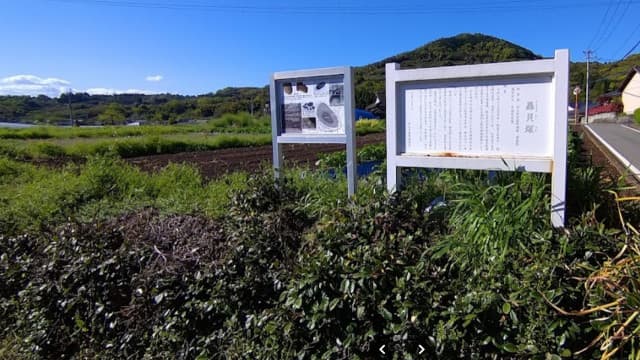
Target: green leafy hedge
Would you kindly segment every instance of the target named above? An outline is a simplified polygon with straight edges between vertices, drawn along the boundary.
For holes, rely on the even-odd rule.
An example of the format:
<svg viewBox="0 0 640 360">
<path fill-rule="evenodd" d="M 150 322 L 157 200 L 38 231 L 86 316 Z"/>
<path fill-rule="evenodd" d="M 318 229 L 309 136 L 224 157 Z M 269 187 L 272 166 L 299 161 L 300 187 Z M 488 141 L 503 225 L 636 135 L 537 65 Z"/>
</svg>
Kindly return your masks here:
<svg viewBox="0 0 640 360">
<path fill-rule="evenodd" d="M 389 195 L 377 174 L 360 180 L 358 196 L 347 201 L 344 177 L 334 181 L 321 173 L 297 169 L 275 184 L 271 175 L 230 177 L 206 185 L 194 168 L 172 165 L 158 174 L 147 175 L 111 158 L 98 158 L 57 172 L 0 158 L 0 285 L 0 358 L 168 358 L 193 359 L 279 358 L 378 359 L 380 345 L 394 358 L 415 359 L 419 346 L 425 347 L 425 358 L 597 358 L 606 353 L 632 357 L 637 354 L 640 329 L 637 277 L 640 260 L 640 211 L 633 197 L 619 198 L 601 178 L 599 171 L 580 161 L 579 138 L 571 137 L 568 192 L 569 219 L 565 230 L 552 229 L 549 222 L 549 177 L 527 173 L 501 173 L 490 177 L 477 171 L 439 171 L 407 173 L 405 189 Z"/>
<path fill-rule="evenodd" d="M 561 316 L 549 303 L 569 311 L 582 309 L 585 296 L 581 281 L 621 247 L 619 231 L 605 231 L 590 212 L 563 232 L 550 229 L 545 176 L 526 174 L 502 174 L 489 183 L 482 174 L 471 172 L 434 172 L 425 182 L 409 182 L 405 190 L 390 196 L 375 185 L 367 195 L 349 202 L 337 201 L 321 210 L 308 189 L 311 185 L 289 177 L 275 185 L 269 176 L 257 176 L 233 196 L 227 212 L 217 219 L 191 215 L 164 215 L 149 209 L 106 221 L 83 223 L 71 222 L 27 235 L 0 237 L 0 303 L 0 352 L 26 358 L 263 358 L 377 358 L 381 344 L 397 358 L 414 358 L 419 345 L 424 346 L 429 358 L 542 358 L 570 356 L 588 344 L 600 331 L 590 317 Z M 439 195 L 443 201 L 435 205 L 432 200 Z M 592 348 L 585 355 L 599 356 Z"/>
</svg>

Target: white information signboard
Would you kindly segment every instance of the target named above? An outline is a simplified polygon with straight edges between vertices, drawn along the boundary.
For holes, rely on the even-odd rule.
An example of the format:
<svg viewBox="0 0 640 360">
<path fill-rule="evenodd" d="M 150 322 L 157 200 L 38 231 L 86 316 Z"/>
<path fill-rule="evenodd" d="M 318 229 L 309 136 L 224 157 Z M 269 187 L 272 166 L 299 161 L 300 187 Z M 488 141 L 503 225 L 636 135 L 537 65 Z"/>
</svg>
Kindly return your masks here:
<svg viewBox="0 0 640 360">
<path fill-rule="evenodd" d="M 328 77 L 326 78 L 313 78 L 301 79 L 295 82 L 285 81 L 278 82 L 278 93 L 283 109 L 284 126 L 283 135 L 300 134 L 316 135 L 321 134 L 345 134 L 345 116 L 344 81 L 342 77 Z"/>
<path fill-rule="evenodd" d="M 554 59 L 408 70 L 400 70 L 398 64 L 386 64 L 387 114 L 387 181 L 389 190 L 393 191 L 401 184 L 400 169 L 406 167 L 448 168 L 544 172 L 552 173 L 552 222 L 557 228 L 564 225 L 566 176 L 567 128 L 568 50 L 557 50 Z"/>
<path fill-rule="evenodd" d="M 278 178 L 283 162 L 282 144 L 289 143 L 322 143 L 345 144 L 347 149 L 347 166 L 348 192 L 350 196 L 356 193 L 356 148 L 354 122 L 355 116 L 353 82 L 353 71 L 351 67 L 330 68 L 305 70 L 273 73 L 271 80 L 270 89 L 273 145 L 273 159 L 275 175 Z"/>
</svg>

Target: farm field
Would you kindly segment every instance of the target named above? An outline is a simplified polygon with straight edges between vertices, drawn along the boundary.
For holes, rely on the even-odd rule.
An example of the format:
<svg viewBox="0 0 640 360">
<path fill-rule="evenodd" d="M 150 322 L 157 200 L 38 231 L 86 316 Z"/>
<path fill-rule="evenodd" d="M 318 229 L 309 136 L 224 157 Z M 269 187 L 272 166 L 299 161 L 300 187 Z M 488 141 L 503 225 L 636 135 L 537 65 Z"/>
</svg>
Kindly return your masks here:
<svg viewBox="0 0 640 360">
<path fill-rule="evenodd" d="M 190 134 L 171 134 L 163 135 L 131 136 L 111 138 L 96 137 L 92 138 L 75 138 L 40 140 L 4 140 L 0 146 L 0 153 L 22 159 L 54 159 L 58 158 L 85 159 L 89 156 L 111 154 L 124 158 L 154 154 L 189 152 L 262 145 L 271 143 L 271 134 L 220 134 L 192 133 Z"/>
<path fill-rule="evenodd" d="M 637 279 L 640 275 L 639 203 L 615 174 L 591 163 L 599 157 L 574 132 L 569 152 L 568 221 L 565 230 L 552 229 L 549 222 L 549 180 L 547 175 L 502 172 L 493 177 L 478 171 L 411 172 L 407 188 L 391 196 L 385 190 L 384 167 L 360 180 L 358 196 L 347 201 L 345 178 L 328 176 L 327 168 L 340 165 L 341 154 L 316 154 L 344 148 L 300 146 L 287 149 L 290 165 L 282 182 L 275 184 L 269 167 L 261 168 L 270 158 L 270 146 L 126 158 L 117 153 L 84 154 L 82 162 L 59 163 L 55 168 L 2 155 L 0 162 L 0 281 L 5 285 L 0 292 L 0 358 L 212 358 L 378 358 L 380 346 L 399 358 L 415 358 L 420 345 L 429 358 L 623 358 L 637 354 L 640 337 Z M 360 160 L 383 159 L 384 132 L 359 137 Z M 230 157 L 226 166 L 208 168 L 201 163 L 220 161 L 222 152 Z M 64 144 L 70 139 L 58 136 L 49 140 Z"/>
<path fill-rule="evenodd" d="M 112 154 L 125 158 L 162 154 L 170 154 L 266 145 L 271 143 L 270 119 L 266 118 L 254 118 L 247 114 L 231 114 L 199 124 L 187 125 L 116 126 L 108 127 L 79 128 L 34 127 L 23 129 L 0 129 L 0 154 L 17 159 L 47 161 L 58 163 L 67 159 L 71 160 L 84 159 L 90 156 Z M 384 120 L 362 120 L 357 123 L 356 130 L 358 135 L 384 132 Z"/>
</svg>

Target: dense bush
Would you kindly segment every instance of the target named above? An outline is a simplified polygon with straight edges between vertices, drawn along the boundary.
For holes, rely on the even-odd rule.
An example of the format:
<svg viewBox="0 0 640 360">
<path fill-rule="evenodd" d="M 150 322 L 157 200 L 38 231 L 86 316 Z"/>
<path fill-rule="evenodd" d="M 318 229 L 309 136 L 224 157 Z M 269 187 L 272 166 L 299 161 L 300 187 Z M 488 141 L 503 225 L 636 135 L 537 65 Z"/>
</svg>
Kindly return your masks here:
<svg viewBox="0 0 640 360">
<path fill-rule="evenodd" d="M 201 217 L 185 216 L 162 217 L 149 211 L 122 217 L 111 222 L 83 224 L 70 223 L 34 236 L 0 237 L 0 280 L 5 284 L 0 295 L 0 337 L 16 334 L 23 338 L 18 350 L 25 356 L 45 357 L 140 358 L 144 356 L 171 358 L 193 358 L 205 354 L 214 356 L 229 338 L 228 328 L 237 320 L 245 321 L 246 313 L 270 307 L 278 300 L 279 290 L 286 285 L 300 241 L 300 235 L 310 223 L 304 213 L 294 209 L 300 195 L 288 190 L 276 190 L 272 183 L 237 195 L 224 225 Z"/>
<path fill-rule="evenodd" d="M 383 161 L 386 157 L 386 148 L 385 144 L 375 144 L 371 145 L 366 145 L 357 150 L 356 156 L 358 162 L 375 161 Z M 336 152 L 323 154 L 319 154 L 317 164 L 321 168 L 341 168 L 346 166 L 346 151 L 338 151 Z"/>
<path fill-rule="evenodd" d="M 640 124 L 640 108 L 639 108 L 634 111 L 634 120 L 639 126 Z"/>
<path fill-rule="evenodd" d="M 586 320 L 559 317 L 549 305 L 545 297 L 569 309 L 580 308 L 582 292 L 574 278 L 588 274 L 581 266 L 592 266 L 600 261 L 590 254 L 595 248 L 611 254 L 617 245 L 594 231 L 580 227 L 569 235 L 551 231 L 548 225 L 547 199 L 536 194 L 541 188 L 527 176 L 511 185 L 494 185 L 480 192 L 487 204 L 504 203 L 487 215 L 485 207 L 470 208 L 466 199 L 457 205 L 455 200 L 467 195 L 465 189 L 451 189 L 451 205 L 436 206 L 430 201 L 437 193 L 435 188 L 456 181 L 444 175 L 426 189 L 410 189 L 394 196 L 358 206 L 347 206 L 320 220 L 315 232 L 309 233 L 299 255 L 291 286 L 284 291 L 277 307 L 256 314 L 254 323 L 244 325 L 246 336 L 234 336 L 233 354 L 248 354 L 261 358 L 374 358 L 382 344 L 402 358 L 415 355 L 419 345 L 426 347 L 430 357 L 454 358 L 509 357 L 543 357 L 550 354 L 569 355 L 596 335 Z M 478 239 L 466 223 L 459 223 L 451 213 L 469 211 L 469 219 L 491 223 L 494 219 L 511 218 L 518 212 L 538 225 L 533 227 L 511 228 L 513 221 L 499 223 L 485 232 L 486 240 L 501 236 L 510 241 L 499 247 Z M 505 200 L 503 189 L 524 199 L 531 198 L 530 203 Z M 442 252 L 443 246 L 455 251 Z"/>
<path fill-rule="evenodd" d="M 0 235 L 0 296 L 0 355 L 27 358 L 131 358 L 236 359 L 310 358 L 365 359 L 378 358 L 380 345 L 395 358 L 416 358 L 419 345 L 426 348 L 426 358 L 523 358 L 596 357 L 613 351 L 622 356 L 637 348 L 639 321 L 637 317 L 637 208 L 623 206 L 621 198 L 606 195 L 597 170 L 576 172 L 575 137 L 570 151 L 572 184 L 569 190 L 595 193 L 576 204 L 566 229 L 557 230 L 550 227 L 548 176 L 525 173 L 501 173 L 488 178 L 484 172 L 462 171 L 426 172 L 408 176 L 404 190 L 388 195 L 378 178 L 363 179 L 358 196 L 345 202 L 344 179 L 335 181 L 308 171 L 294 171 L 275 184 L 270 175 L 255 176 L 236 189 L 217 218 L 196 215 L 208 201 L 220 201 L 219 192 L 229 192 L 229 188 L 203 192 L 203 181 L 192 168 L 170 167 L 158 178 L 119 169 L 112 159 L 96 159 L 78 174 L 71 169 L 44 192 L 64 208 L 73 203 L 78 212 L 90 202 L 98 209 L 103 200 L 124 201 L 128 198 L 157 199 L 148 205 L 163 205 L 163 213 L 147 208 L 102 221 L 63 221 L 75 212 L 33 213 L 44 224 L 23 235 Z M 0 186 L 8 186 L 14 179 L 27 185 L 50 174 L 46 171 L 0 158 Z M 10 208 L 38 202 L 38 195 L 0 198 Z M 622 226 L 596 212 L 598 205 L 614 207 Z M 622 323 L 626 323 L 628 338 L 619 338 Z M 53 190 L 66 181 L 69 185 L 60 193 Z M 596 338 L 605 346 L 587 346 Z M 29 219 L 12 211 L 13 219 Z"/>
<path fill-rule="evenodd" d="M 143 354 L 187 356 L 193 346 L 190 342 L 209 326 L 219 326 L 213 304 L 199 295 L 217 286 L 212 267 L 224 257 L 224 243 L 218 226 L 212 221 L 194 217 L 173 217 L 160 219 L 149 211 L 108 224 L 95 223 L 86 225 L 66 224 L 53 233 L 45 233 L 38 237 L 2 238 L 2 274 L 9 278 L 7 289 L 9 296 L 3 294 L 3 328 L 24 336 L 23 352 L 50 358 L 71 356 L 109 358 L 141 358 Z M 182 334 L 186 338 L 175 338 L 176 333 Z M 10 282 L 19 278 L 22 282 Z"/>
</svg>

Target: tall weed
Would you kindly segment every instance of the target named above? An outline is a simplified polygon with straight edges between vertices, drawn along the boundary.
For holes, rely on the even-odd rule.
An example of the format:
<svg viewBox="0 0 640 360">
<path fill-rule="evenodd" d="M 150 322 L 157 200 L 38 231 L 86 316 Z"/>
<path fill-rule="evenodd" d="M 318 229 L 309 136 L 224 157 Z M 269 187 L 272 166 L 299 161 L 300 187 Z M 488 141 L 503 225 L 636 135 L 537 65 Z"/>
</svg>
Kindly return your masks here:
<svg viewBox="0 0 640 360">
<path fill-rule="evenodd" d="M 451 189 L 451 199 L 454 209 L 449 219 L 452 230 L 448 241 L 441 242 L 441 248 L 436 252 L 436 256 L 449 254 L 451 259 L 459 264 L 462 269 L 475 268 L 479 265 L 488 263 L 493 264 L 499 269 L 507 257 L 517 253 L 527 254 L 530 242 L 545 237 L 544 233 L 549 230 L 549 196 L 545 176 L 528 173 L 523 173 L 518 176 L 511 176 L 515 181 L 511 183 L 490 185 L 480 182 L 460 183 Z"/>
</svg>

